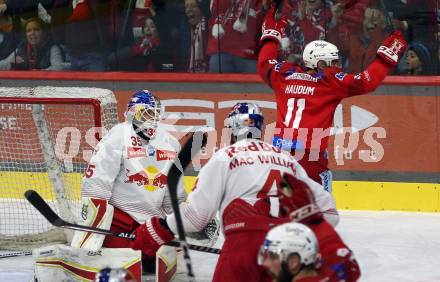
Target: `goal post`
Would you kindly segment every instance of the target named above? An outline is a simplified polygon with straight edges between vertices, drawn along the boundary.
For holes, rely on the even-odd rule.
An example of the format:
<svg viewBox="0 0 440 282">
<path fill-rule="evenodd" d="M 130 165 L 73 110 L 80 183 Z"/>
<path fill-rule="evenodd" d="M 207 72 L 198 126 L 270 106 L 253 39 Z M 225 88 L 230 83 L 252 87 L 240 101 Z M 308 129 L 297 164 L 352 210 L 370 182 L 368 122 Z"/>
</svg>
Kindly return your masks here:
<svg viewBox="0 0 440 282">
<path fill-rule="evenodd" d="M 52 227 L 23 197 L 23 193 L 30 188 L 39 192 L 49 204 L 63 219 L 75 222 L 80 213 L 80 186 L 82 175 L 97 143 L 105 132 L 118 123 L 117 116 L 116 99 L 110 90 L 94 88 L 66 87 L 0 87 L 0 249 L 7 250 L 31 249 L 48 243 L 65 242 L 69 236 L 60 229 Z"/>
</svg>

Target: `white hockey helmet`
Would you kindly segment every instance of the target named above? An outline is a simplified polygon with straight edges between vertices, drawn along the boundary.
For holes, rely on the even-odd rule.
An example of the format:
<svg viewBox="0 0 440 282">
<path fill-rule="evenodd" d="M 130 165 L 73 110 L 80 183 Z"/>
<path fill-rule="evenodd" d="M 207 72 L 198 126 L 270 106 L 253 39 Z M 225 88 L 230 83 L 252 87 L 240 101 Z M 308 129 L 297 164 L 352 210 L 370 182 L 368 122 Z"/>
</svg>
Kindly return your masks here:
<svg viewBox="0 0 440 282">
<path fill-rule="evenodd" d="M 292 222 L 283 224 L 279 225 L 270 230 L 266 236 L 264 243 L 261 247 L 258 259 L 258 262 L 261 266 L 266 255 L 274 256 L 275 255 L 279 257 L 282 262 L 286 262 L 290 254 L 297 254 L 300 258 L 301 265 L 311 265 L 317 262 L 319 250 L 318 240 L 312 230 L 304 224 Z"/>
<path fill-rule="evenodd" d="M 319 61 L 324 61 L 327 66 L 331 66 L 333 61 L 339 60 L 339 51 L 337 47 L 333 44 L 323 40 L 316 40 L 311 42 L 306 45 L 303 51 L 303 60 L 304 64 L 307 68 L 316 69 Z"/>
</svg>

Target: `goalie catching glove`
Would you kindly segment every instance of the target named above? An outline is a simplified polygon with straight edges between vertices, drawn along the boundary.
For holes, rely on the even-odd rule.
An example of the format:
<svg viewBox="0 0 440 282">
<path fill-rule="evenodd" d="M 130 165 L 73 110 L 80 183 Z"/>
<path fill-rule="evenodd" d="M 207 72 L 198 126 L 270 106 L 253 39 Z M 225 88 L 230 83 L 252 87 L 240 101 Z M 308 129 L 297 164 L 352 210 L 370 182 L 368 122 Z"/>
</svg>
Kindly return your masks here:
<svg viewBox="0 0 440 282">
<path fill-rule="evenodd" d="M 387 63 L 393 66 L 395 66 L 403 55 L 404 52 L 407 46 L 407 43 L 400 31 L 394 31 L 388 38 L 384 40 L 383 44 L 378 48 L 377 55 Z"/>
<path fill-rule="evenodd" d="M 173 240 L 175 236 L 168 227 L 166 222 L 164 219 L 157 217 L 152 217 L 145 223 L 139 226 L 134 232 L 135 236 L 135 240 L 132 242 L 130 247 L 136 250 L 141 250 L 145 254 L 150 257 L 154 257 L 158 249 L 163 245 Z"/>
</svg>

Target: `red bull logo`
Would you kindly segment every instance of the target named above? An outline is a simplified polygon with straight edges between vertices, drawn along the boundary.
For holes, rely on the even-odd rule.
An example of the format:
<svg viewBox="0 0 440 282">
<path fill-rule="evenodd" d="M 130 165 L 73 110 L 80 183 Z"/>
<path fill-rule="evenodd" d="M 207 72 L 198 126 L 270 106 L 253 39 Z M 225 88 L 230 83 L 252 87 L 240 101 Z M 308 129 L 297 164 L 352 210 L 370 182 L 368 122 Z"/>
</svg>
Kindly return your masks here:
<svg viewBox="0 0 440 282">
<path fill-rule="evenodd" d="M 161 173 L 160 173 L 158 174 L 157 174 L 153 181 L 153 186 L 156 186 L 162 189 L 167 185 L 167 176 Z"/>
<path fill-rule="evenodd" d="M 143 171 L 138 172 L 130 175 L 129 174 L 130 170 L 126 169 L 126 174 L 127 180 L 126 178 L 125 183 L 134 183 L 138 185 L 139 186 L 144 185 L 148 185 L 149 183 L 149 178 L 147 173 Z"/>
<path fill-rule="evenodd" d="M 154 191 L 159 188 L 164 189 L 168 183 L 166 175 L 161 172 L 154 166 L 148 166 L 144 171 L 140 171 L 129 175 L 130 171 L 126 168 L 126 174 L 127 178 L 124 183 L 134 183 L 140 186 L 144 186 L 145 189 L 149 191 Z"/>
</svg>

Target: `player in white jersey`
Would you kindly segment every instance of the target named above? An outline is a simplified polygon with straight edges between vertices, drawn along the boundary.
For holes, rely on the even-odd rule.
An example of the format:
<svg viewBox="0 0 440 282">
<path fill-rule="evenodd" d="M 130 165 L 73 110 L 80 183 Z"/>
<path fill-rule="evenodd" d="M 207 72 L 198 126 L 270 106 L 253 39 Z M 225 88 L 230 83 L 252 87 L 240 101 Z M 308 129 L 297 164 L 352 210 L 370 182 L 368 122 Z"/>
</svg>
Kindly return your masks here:
<svg viewBox="0 0 440 282">
<path fill-rule="evenodd" d="M 159 123 L 162 112 L 160 99 L 147 90 L 140 90 L 133 95 L 128 105 L 126 115 L 126 121 L 115 126 L 104 137 L 97 146 L 85 172 L 82 183 L 82 196 L 85 203 L 83 207 L 83 218 L 88 224 L 96 227 L 107 228 L 115 232 L 130 232 L 135 233 L 138 228 L 150 218 L 164 218 L 166 214 L 172 211 L 167 184 L 167 174 L 172 161 L 180 150 L 180 145 L 177 139 L 161 128 Z M 151 258 L 155 256 L 156 251 L 137 245 L 133 242 L 121 238 L 109 237 L 104 238 L 100 235 L 94 235 L 87 233 L 76 233 L 71 246 L 81 247 L 97 244 L 99 249 L 100 244 L 95 242 L 96 237 L 104 240 L 103 246 L 113 248 L 125 248 L 129 247 L 142 250 L 143 257 Z M 186 195 L 182 183 L 179 183 L 179 201 L 185 201 Z M 110 226 L 99 225 L 110 216 Z M 113 216 L 106 214 L 114 207 Z"/>
<path fill-rule="evenodd" d="M 231 139 L 231 145 L 217 151 L 199 173 L 194 191 L 188 196 L 188 201 L 180 205 L 183 223 L 186 232 L 196 232 L 202 230 L 219 210 L 225 240 L 212 281 L 270 281 L 270 277 L 265 275 L 262 267 L 257 264 L 257 255 L 260 247 L 269 228 L 286 221 L 278 217 L 279 203 L 277 196 L 283 173 L 288 172 L 309 185 L 316 198 L 318 205 L 331 223 L 336 224 L 338 220 L 338 215 L 335 209 L 335 203 L 331 195 L 323 189 L 320 185 L 309 178 L 304 170 L 290 154 L 260 140 L 263 123 L 263 116 L 260 109 L 256 104 L 248 103 L 237 103 L 228 117 L 228 123 L 232 130 Z M 160 220 L 152 221 L 142 239 L 142 243 L 151 247 L 157 247 L 167 241 L 170 233 L 177 234 L 176 224 L 174 215 L 168 215 L 166 221 Z"/>
</svg>

